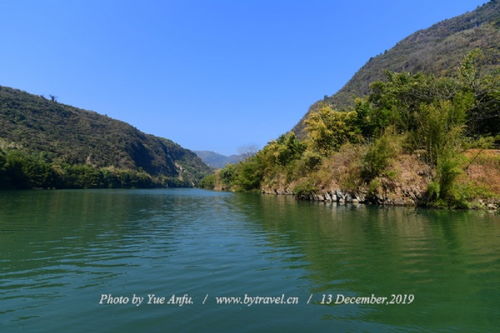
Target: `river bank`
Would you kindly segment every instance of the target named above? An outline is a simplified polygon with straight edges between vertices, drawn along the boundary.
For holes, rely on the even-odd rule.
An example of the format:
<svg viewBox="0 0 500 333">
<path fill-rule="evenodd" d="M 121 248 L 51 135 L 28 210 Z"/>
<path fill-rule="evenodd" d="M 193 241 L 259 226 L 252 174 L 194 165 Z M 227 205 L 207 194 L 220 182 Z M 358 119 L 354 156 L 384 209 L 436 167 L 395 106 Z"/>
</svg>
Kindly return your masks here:
<svg viewBox="0 0 500 333">
<path fill-rule="evenodd" d="M 390 162 L 387 172 L 369 182 L 364 182 L 359 175 L 358 164 L 359 153 L 354 148 L 340 151 L 323 163 L 321 167 L 314 172 L 302 177 L 292 178 L 283 173 L 277 173 L 267 178 L 261 183 L 259 191 L 264 194 L 293 196 L 299 200 L 329 202 L 341 204 L 365 204 L 389 206 L 411 206 L 440 207 L 429 204 L 428 198 L 430 185 L 435 177 L 435 171 L 427 164 L 422 161 L 417 154 L 400 154 Z M 457 179 L 458 187 L 467 204 L 459 208 L 498 210 L 500 206 L 500 150 L 491 149 L 487 150 L 471 149 L 464 153 L 463 172 Z M 220 191 L 240 191 L 241 189 L 225 183 L 223 171 L 215 171 L 213 189 Z"/>
</svg>

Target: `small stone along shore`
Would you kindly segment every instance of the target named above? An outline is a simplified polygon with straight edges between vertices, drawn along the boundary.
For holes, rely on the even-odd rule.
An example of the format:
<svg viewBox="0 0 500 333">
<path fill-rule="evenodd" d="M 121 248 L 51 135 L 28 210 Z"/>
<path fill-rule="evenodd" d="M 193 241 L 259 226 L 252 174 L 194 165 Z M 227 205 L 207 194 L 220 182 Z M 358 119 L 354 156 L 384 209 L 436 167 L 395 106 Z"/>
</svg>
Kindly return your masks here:
<svg viewBox="0 0 500 333">
<path fill-rule="evenodd" d="M 411 190 L 404 191 L 400 196 L 394 196 L 394 193 L 387 194 L 378 193 L 369 195 L 362 193 L 347 192 L 339 189 L 300 195 L 296 195 L 292 191 L 286 190 L 272 190 L 266 189 L 261 192 L 265 194 L 284 195 L 295 195 L 298 200 L 329 202 L 341 204 L 369 204 L 395 206 L 418 206 L 421 201 L 422 196 Z M 479 207 L 491 210 L 496 210 L 500 209 L 500 202 L 486 202 L 482 200 L 478 200 Z"/>
<path fill-rule="evenodd" d="M 327 201 L 336 202 L 341 204 L 350 203 L 356 204 L 357 203 L 369 203 L 364 194 L 348 193 L 343 192 L 340 190 L 333 190 L 335 191 L 325 192 L 321 194 L 315 194 L 315 193 L 307 195 L 300 196 L 299 198 L 304 200 L 317 201 Z"/>
<path fill-rule="evenodd" d="M 412 206 L 417 205 L 418 199 L 416 195 L 408 193 L 408 195 L 403 197 L 400 199 L 394 199 L 388 196 L 380 195 L 374 195 L 368 196 L 363 193 L 358 193 L 348 192 L 338 189 L 336 190 L 324 191 L 320 193 L 315 193 L 296 195 L 296 198 L 301 200 L 316 201 L 335 202 L 341 204 L 372 204 L 389 205 Z M 282 191 L 274 190 L 263 190 L 262 193 L 280 195 L 294 195 L 293 192 L 286 190 Z"/>
</svg>

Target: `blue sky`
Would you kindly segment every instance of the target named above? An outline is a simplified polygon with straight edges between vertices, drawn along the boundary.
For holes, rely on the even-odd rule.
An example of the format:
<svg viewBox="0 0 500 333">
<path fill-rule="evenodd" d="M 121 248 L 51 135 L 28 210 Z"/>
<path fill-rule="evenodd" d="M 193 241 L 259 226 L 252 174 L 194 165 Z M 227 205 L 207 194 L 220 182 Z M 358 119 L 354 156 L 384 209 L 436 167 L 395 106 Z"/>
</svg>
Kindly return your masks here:
<svg viewBox="0 0 500 333">
<path fill-rule="evenodd" d="M 313 102 L 340 89 L 355 72 L 372 56 L 379 54 L 416 30 L 426 28 L 439 21 L 474 9 L 486 0 L 346 1 L 207 0 L 203 1 L 53 0 L 0 0 L 0 85 L 15 87 L 32 93 L 57 96 L 60 102 L 95 111 L 127 122 L 145 132 L 169 138 L 190 149 L 215 151 L 226 154 L 236 153 L 239 147 L 252 144 L 262 146 L 294 126 Z"/>
</svg>

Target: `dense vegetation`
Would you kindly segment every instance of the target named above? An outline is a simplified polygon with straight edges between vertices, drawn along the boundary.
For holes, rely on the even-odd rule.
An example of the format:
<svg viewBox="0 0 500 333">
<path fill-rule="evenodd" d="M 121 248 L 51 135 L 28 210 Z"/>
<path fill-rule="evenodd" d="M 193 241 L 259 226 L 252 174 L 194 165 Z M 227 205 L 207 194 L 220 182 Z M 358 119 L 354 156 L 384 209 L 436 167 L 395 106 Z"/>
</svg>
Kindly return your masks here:
<svg viewBox="0 0 500 333">
<path fill-rule="evenodd" d="M 142 188 L 184 186 L 189 186 L 190 184 L 184 183 L 178 179 L 164 176 L 153 176 L 143 171 L 119 169 L 113 167 L 97 168 L 87 165 L 78 165 L 63 163 L 48 162 L 43 154 L 32 154 L 16 149 L 2 149 L 0 152 L 0 188 L 6 189 L 57 188 Z"/>
<path fill-rule="evenodd" d="M 208 167 L 192 152 L 169 140 L 146 134 L 125 123 L 94 112 L 79 109 L 15 89 L 0 86 L 0 137 L 3 147 L 0 159 L 1 187 L 145 187 L 172 184 L 193 186 L 209 171 Z M 55 173 L 50 176 L 37 176 L 35 172 L 28 171 L 36 165 L 37 170 L 50 170 Z"/>
<path fill-rule="evenodd" d="M 454 18 L 442 21 L 427 29 L 416 32 L 398 43 L 392 48 L 375 57 L 371 58 L 351 79 L 345 86 L 332 96 L 328 96 L 312 105 L 309 112 L 317 110 L 326 105 L 338 110 L 344 110 L 352 108 L 355 104 L 355 97 L 368 95 L 370 83 L 385 79 L 385 71 L 433 74 L 439 76 L 451 76 L 463 57 L 473 49 L 478 48 L 484 52 L 481 61 L 481 67 L 484 74 L 491 73 L 497 65 L 500 54 L 500 2 L 495 0 L 489 2 L 473 11 Z M 293 129 L 299 138 L 305 138 L 305 123 L 306 115 Z"/>
<path fill-rule="evenodd" d="M 252 190 L 277 187 L 279 183 L 293 184 L 295 194 L 301 195 L 318 191 L 321 180 L 335 174 L 340 169 L 332 167 L 332 160 L 347 159 L 347 170 L 339 179 L 342 189 L 349 190 L 367 189 L 368 195 L 376 193 L 383 177 L 395 177 L 395 171 L 390 169 L 391 161 L 401 154 L 415 156 L 431 170 L 431 178 L 421 204 L 438 206 L 467 207 L 473 198 L 496 196 L 495 194 L 466 180 L 458 180 L 471 160 L 466 158 L 464 151 L 473 148 L 484 149 L 498 143 L 500 126 L 500 74 L 498 70 L 488 75 L 480 76 L 479 65 L 484 55 L 478 50 L 474 50 L 465 57 L 453 76 L 442 77 L 421 73 L 417 74 L 386 72 L 386 80 L 372 83 L 370 95 L 358 99 L 350 111 L 340 112 L 326 104 L 309 114 L 305 120 L 306 136 L 303 140 L 298 139 L 294 133 L 290 132 L 271 142 L 254 156 L 240 163 L 228 166 L 203 180 L 203 186 L 234 190 Z"/>
</svg>

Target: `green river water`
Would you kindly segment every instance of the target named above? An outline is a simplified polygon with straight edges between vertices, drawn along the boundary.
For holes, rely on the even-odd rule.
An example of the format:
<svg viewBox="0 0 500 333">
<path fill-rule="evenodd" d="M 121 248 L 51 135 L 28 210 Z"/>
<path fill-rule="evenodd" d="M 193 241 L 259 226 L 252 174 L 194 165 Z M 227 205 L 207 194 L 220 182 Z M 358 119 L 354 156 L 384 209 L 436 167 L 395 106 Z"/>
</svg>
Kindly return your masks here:
<svg viewBox="0 0 500 333">
<path fill-rule="evenodd" d="M 163 189 L 159 190 L 81 190 L 0 192 L 0 332 L 316 332 L 498 332 L 500 328 L 500 216 L 488 212 L 424 210 L 412 208 L 391 208 L 343 206 L 297 201 L 289 197 L 214 192 L 194 189 Z M 347 297 L 370 297 L 392 299 L 394 304 L 336 304 Z M 240 304 L 217 304 L 225 300 L 217 297 L 241 297 Z M 165 304 L 148 304 L 148 294 L 165 298 Z M 145 299 L 141 305 L 132 304 L 134 294 Z M 129 297 L 128 304 L 107 304 L 106 299 L 119 303 Z M 298 304 L 266 304 L 272 301 Z"/>
</svg>

